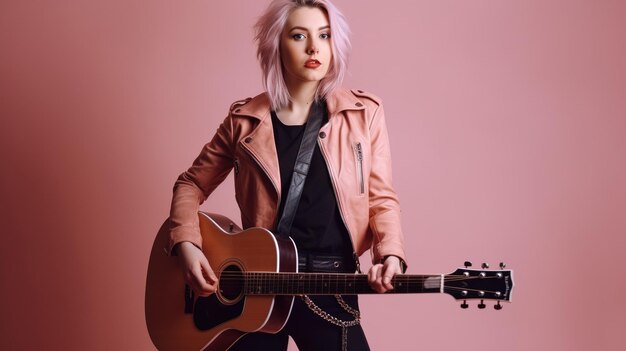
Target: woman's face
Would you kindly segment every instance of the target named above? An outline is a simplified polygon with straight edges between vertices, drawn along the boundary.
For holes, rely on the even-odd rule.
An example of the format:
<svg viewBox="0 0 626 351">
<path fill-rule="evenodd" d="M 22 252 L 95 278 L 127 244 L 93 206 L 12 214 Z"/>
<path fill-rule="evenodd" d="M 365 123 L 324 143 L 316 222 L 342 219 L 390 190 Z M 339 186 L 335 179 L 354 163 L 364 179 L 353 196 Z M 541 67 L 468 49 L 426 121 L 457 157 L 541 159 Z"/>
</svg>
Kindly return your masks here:
<svg viewBox="0 0 626 351">
<path fill-rule="evenodd" d="M 289 15 L 281 38 L 280 49 L 283 66 L 283 74 L 287 83 L 295 84 L 316 81 L 320 81 L 327 74 L 332 59 L 332 55 L 329 20 L 326 14 L 322 9 L 314 7 L 299 7 Z"/>
</svg>

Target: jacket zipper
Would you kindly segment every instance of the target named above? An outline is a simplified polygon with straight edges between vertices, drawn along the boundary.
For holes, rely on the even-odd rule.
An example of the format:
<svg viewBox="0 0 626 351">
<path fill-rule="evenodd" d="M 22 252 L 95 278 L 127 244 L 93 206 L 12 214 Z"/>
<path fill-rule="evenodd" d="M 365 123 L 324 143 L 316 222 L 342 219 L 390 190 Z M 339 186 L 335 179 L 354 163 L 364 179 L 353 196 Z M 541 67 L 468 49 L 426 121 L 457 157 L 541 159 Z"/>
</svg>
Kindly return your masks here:
<svg viewBox="0 0 626 351">
<path fill-rule="evenodd" d="M 364 177 L 363 166 L 363 155 L 362 146 L 360 142 L 356 142 L 358 143 L 355 143 L 355 148 L 357 164 L 357 173 L 359 184 L 359 194 L 362 195 L 365 193 Z"/>
<path fill-rule="evenodd" d="M 339 210 L 340 216 L 348 233 L 349 239 L 352 247 L 353 255 L 357 269 L 357 273 L 361 273 L 360 264 L 359 258 L 354 244 L 353 238 L 344 216 L 342 203 L 338 195 L 337 186 L 333 174 L 333 170 L 329 165 L 328 160 L 326 155 L 326 151 L 323 145 L 318 138 L 318 144 L 320 148 L 321 153 L 326 164 L 330 177 L 331 182 L 336 199 L 339 206 Z"/>
</svg>

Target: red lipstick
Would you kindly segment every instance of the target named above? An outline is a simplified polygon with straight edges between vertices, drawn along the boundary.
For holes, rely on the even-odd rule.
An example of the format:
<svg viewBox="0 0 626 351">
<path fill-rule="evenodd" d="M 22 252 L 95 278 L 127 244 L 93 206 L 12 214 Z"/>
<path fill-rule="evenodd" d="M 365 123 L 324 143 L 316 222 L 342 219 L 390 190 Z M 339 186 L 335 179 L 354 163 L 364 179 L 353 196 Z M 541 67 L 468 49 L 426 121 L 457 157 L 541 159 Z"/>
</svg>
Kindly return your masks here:
<svg viewBox="0 0 626 351">
<path fill-rule="evenodd" d="M 314 59 L 310 59 L 306 61 L 304 65 L 307 68 L 317 68 L 322 65 L 321 64 L 318 60 Z"/>
</svg>

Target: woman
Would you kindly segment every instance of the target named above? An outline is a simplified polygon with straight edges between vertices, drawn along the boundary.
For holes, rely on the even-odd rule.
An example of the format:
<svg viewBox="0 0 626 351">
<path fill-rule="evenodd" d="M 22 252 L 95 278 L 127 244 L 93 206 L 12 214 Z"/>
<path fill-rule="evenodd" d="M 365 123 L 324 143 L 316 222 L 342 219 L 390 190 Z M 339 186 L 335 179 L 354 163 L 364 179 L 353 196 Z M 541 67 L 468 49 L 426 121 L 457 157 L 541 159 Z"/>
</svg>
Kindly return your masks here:
<svg viewBox="0 0 626 351">
<path fill-rule="evenodd" d="M 274 0 L 256 25 L 257 54 L 262 67 L 265 92 L 253 98 L 235 102 L 213 138 L 203 149 L 191 168 L 180 176 L 175 184 L 171 212 L 171 249 L 179 256 L 186 282 L 201 296 L 207 296 L 216 291 L 218 280 L 202 251 L 197 214 L 199 206 L 234 168 L 236 193 L 244 228 L 255 226 L 276 230 L 282 216 L 291 181 L 295 161 L 311 110 L 321 111 L 323 120 L 308 172 L 289 233 L 297 245 L 300 271 L 329 271 L 354 272 L 358 267 L 358 255 L 371 248 L 374 264 L 368 273 L 370 285 L 378 292 L 383 293 L 394 288 L 390 283 L 392 276 L 403 271 L 404 255 L 398 201 L 392 186 L 389 147 L 382 105 L 378 98 L 361 90 L 345 90 L 340 88 L 346 69 L 349 48 L 348 29 L 343 16 L 329 0 Z M 369 350 L 368 344 L 359 322 L 357 296 L 306 296 L 297 298 L 286 326 L 277 334 L 251 333 L 239 340 L 230 350 L 286 350 L 289 334 L 301 350 Z"/>
</svg>

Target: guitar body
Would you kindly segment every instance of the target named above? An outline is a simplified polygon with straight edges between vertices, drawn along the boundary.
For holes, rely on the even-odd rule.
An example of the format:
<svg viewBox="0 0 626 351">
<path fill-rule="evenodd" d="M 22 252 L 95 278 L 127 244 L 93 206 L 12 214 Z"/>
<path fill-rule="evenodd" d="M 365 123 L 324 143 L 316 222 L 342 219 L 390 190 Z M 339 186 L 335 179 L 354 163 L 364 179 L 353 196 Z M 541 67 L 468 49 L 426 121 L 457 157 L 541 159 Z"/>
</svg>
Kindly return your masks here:
<svg viewBox="0 0 626 351">
<path fill-rule="evenodd" d="M 166 221 L 161 228 L 152 247 L 147 276 L 145 305 L 147 326 L 154 345 L 161 351 L 176 350 L 205 350 L 209 351 L 226 350 L 241 337 L 247 333 L 259 331 L 273 333 L 280 331 L 289 317 L 294 297 L 283 295 L 244 295 L 239 279 L 232 279 L 242 272 L 297 272 L 297 251 L 292 240 L 275 237 L 270 231 L 260 228 L 252 228 L 242 231 L 227 218 L 219 215 L 199 213 L 203 245 L 202 249 L 219 280 L 218 291 L 208 297 L 195 297 L 185 283 L 177 258 L 168 255 L 170 222 Z"/>
</svg>

